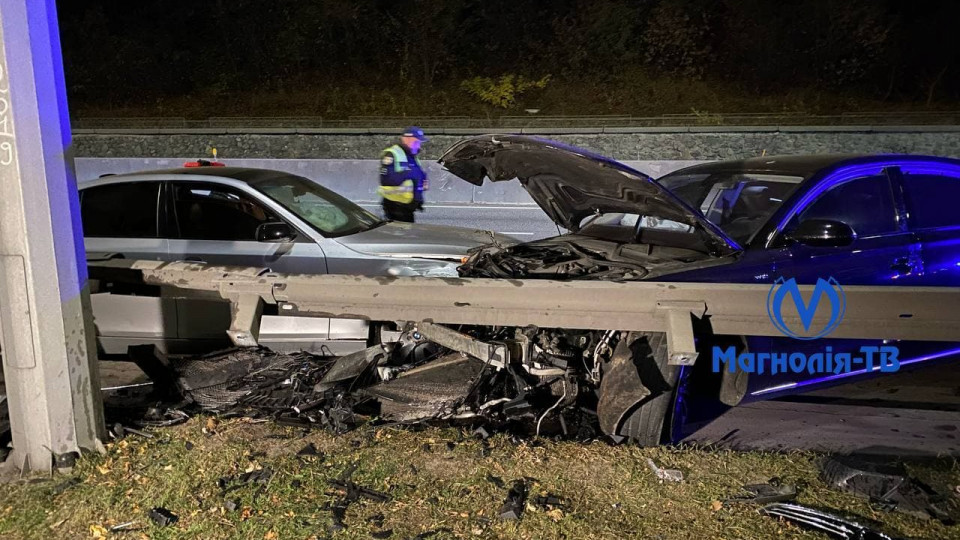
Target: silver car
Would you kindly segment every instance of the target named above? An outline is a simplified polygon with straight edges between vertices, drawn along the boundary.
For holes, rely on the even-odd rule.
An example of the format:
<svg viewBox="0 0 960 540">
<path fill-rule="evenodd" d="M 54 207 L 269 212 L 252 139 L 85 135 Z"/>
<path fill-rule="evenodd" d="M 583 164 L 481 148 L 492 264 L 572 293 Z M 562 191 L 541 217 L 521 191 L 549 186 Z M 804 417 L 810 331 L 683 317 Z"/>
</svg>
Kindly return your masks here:
<svg viewBox="0 0 960 540">
<path fill-rule="evenodd" d="M 506 244 L 515 244 L 515 239 L 493 233 L 453 227 L 385 221 L 311 180 L 280 171 L 216 166 L 194 166 L 185 168 L 106 176 L 80 185 L 80 200 L 87 253 L 134 259 L 201 262 L 210 264 L 267 267 L 281 273 L 329 273 L 370 275 L 457 277 L 456 269 L 468 249 L 494 241 Z M 119 295 L 97 290 L 91 297 L 102 354 L 125 354 L 129 345 L 154 344 L 166 352 L 193 352 L 228 344 L 225 331 L 229 324 L 229 307 L 225 302 Z M 283 317 L 267 313 L 262 322 L 261 343 L 274 348 L 314 350 L 339 354 L 366 345 L 368 327 L 364 321 Z"/>
</svg>

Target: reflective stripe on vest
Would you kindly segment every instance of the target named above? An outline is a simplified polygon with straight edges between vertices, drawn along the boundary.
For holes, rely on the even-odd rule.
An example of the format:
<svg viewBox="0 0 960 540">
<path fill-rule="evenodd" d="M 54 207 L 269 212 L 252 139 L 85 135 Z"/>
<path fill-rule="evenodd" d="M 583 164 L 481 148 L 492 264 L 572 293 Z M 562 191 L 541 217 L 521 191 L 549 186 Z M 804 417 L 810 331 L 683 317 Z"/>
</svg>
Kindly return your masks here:
<svg viewBox="0 0 960 540">
<path fill-rule="evenodd" d="M 394 172 L 401 172 L 408 162 L 407 155 L 403 148 L 398 145 L 394 145 L 385 149 L 383 153 L 388 153 L 392 154 L 393 158 Z M 419 156 L 415 155 L 414 159 L 419 167 L 422 169 L 422 165 L 419 159 Z"/>
<path fill-rule="evenodd" d="M 411 180 L 404 180 L 400 186 L 380 186 L 378 192 L 383 198 L 397 203 L 408 204 L 412 202 L 414 198 L 414 182 Z"/>
</svg>

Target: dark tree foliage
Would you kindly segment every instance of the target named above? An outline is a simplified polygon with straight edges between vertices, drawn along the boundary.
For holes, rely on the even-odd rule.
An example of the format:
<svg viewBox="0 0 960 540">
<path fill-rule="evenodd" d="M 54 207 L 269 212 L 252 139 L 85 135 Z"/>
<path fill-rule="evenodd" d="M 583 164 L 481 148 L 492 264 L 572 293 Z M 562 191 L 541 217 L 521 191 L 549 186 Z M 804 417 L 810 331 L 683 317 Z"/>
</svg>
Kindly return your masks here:
<svg viewBox="0 0 960 540">
<path fill-rule="evenodd" d="M 414 87 L 451 86 L 475 76 L 497 77 L 508 72 L 537 78 L 546 74 L 565 81 L 606 81 L 632 68 L 656 75 L 735 83 L 751 90 L 775 92 L 799 86 L 854 89 L 871 98 L 899 101 L 955 101 L 960 95 L 960 41 L 956 27 L 960 18 L 960 2 L 951 0 L 662 0 L 288 0 L 96 0 L 58 3 L 64 58 L 71 100 L 141 101 L 198 92 L 235 93 L 251 90 L 289 89 L 305 85 L 345 84 Z"/>
</svg>

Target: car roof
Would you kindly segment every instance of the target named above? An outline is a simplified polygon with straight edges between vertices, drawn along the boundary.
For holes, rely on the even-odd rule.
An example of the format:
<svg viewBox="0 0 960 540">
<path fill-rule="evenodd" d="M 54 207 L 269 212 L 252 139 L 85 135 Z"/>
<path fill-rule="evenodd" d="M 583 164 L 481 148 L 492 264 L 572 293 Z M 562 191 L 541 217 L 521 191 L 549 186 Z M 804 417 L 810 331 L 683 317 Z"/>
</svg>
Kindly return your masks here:
<svg viewBox="0 0 960 540">
<path fill-rule="evenodd" d="M 662 178 L 683 174 L 709 174 L 717 172 L 761 172 L 810 178 L 820 172 L 851 164 L 866 164 L 876 161 L 936 161 L 960 166 L 960 160 L 941 157 L 901 154 L 809 154 L 807 155 L 775 155 L 735 160 L 717 161 L 684 168 L 666 175 Z"/>
<path fill-rule="evenodd" d="M 187 167 L 140 171 L 129 173 L 102 176 L 98 179 L 83 183 L 83 187 L 90 187 L 99 183 L 113 183 L 118 181 L 156 180 L 153 176 L 166 176 L 171 175 L 197 177 L 195 176 L 205 176 L 213 178 L 225 178 L 239 181 L 252 185 L 281 176 L 296 176 L 292 174 L 279 170 L 239 167 L 203 166 L 201 167 Z"/>
</svg>

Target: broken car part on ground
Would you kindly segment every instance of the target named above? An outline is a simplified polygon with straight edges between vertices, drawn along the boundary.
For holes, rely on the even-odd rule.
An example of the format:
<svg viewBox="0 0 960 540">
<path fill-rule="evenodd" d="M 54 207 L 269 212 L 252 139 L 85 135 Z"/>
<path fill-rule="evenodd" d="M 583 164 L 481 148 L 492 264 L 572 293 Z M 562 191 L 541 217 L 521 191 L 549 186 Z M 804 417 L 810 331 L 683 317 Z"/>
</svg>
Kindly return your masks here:
<svg viewBox="0 0 960 540">
<path fill-rule="evenodd" d="M 430 323 L 400 323 L 397 339 L 334 359 L 304 353 L 282 354 L 259 348 L 241 348 L 198 357 L 180 358 L 156 357 L 148 372 L 168 370 L 180 394 L 202 410 L 218 413 L 270 417 L 284 424 L 324 427 L 340 433 L 355 427 L 361 416 L 399 424 L 444 421 L 468 423 L 531 434 L 550 434 L 589 439 L 602 432 L 618 440 L 629 437 L 650 443 L 658 443 L 662 418 L 643 418 L 631 411 L 636 403 L 669 396 L 675 367 L 666 365 L 664 335 L 610 331 L 567 332 L 535 328 L 450 328 Z M 660 369 L 639 369 L 638 361 L 658 365 Z"/>
</svg>

